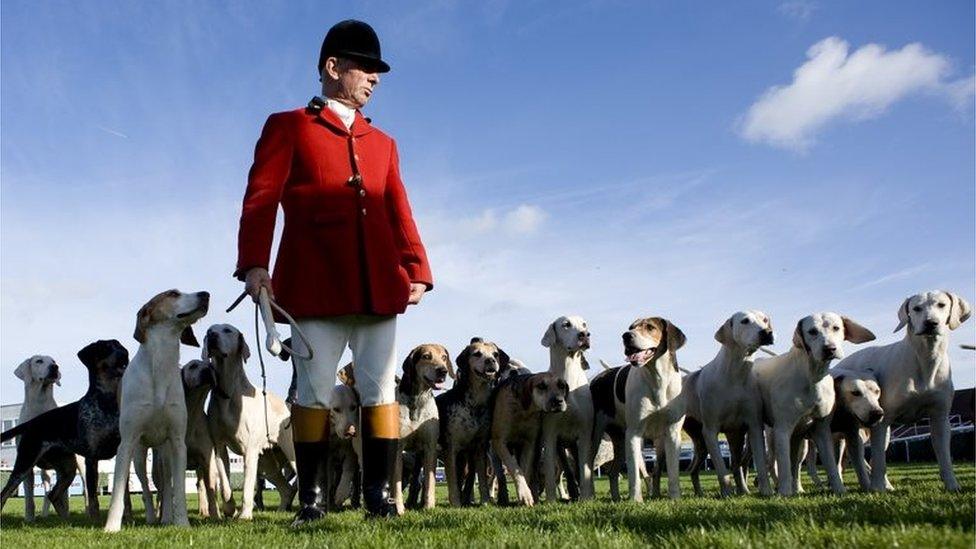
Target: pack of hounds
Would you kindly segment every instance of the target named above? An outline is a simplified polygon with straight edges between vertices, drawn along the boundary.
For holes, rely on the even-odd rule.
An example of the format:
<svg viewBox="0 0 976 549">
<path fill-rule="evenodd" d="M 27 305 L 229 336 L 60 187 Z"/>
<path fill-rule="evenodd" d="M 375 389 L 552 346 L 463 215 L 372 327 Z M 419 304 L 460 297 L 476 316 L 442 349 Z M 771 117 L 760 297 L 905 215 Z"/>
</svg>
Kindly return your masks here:
<svg viewBox="0 0 976 549">
<path fill-rule="evenodd" d="M 897 329 L 907 332 L 896 344 L 865 347 L 845 357 L 844 343 L 863 344 L 876 339 L 871 330 L 833 311 L 809 315 L 796 322 L 789 351 L 768 357 L 754 356 L 774 341 L 772 319 L 760 310 L 738 311 L 720 325 L 714 336 L 720 346 L 713 360 L 691 373 L 678 366 L 678 354 L 687 342 L 680 328 L 663 317 L 638 318 L 624 330 L 621 341 L 627 364 L 587 376 L 590 331 L 580 316 L 561 316 L 544 328 L 541 343 L 550 353 L 548 370 L 535 374 L 493 342 L 474 337 L 453 360 L 442 344 L 422 344 L 406 355 L 397 387 L 402 462 L 394 481 L 397 508 L 435 506 L 435 471 L 443 463 L 450 506 L 510 502 L 510 482 L 519 504 L 594 498 L 593 470 L 602 466 L 609 474 L 611 499 L 620 500 L 619 475 L 625 470 L 630 500 L 660 495 L 660 472 L 666 470 L 668 497 L 679 498 L 679 456 L 683 430 L 695 445 L 690 474 L 696 494 L 702 495 L 698 472 L 710 456 L 722 497 L 748 493 L 754 485 L 763 496 L 801 493 L 800 463 L 822 461 L 832 493 L 844 493 L 841 470 L 846 458 L 863 490 L 890 491 L 884 451 L 871 452 L 868 464 L 864 447 L 888 448 L 891 424 L 930 420 L 932 443 L 946 490 L 959 491 L 950 456 L 948 415 L 953 393 L 948 351 L 950 334 L 971 316 L 970 304 L 953 293 L 932 290 L 907 297 L 897 309 Z M 33 355 L 14 371 L 25 384 L 25 400 L 19 425 L 1 434 L 3 442 L 19 436 L 16 464 L 2 492 L 3 505 L 22 482 L 31 496 L 34 467 L 56 472 L 56 484 L 46 485 L 45 514 L 49 502 L 63 518 L 68 515 L 67 490 L 77 471 L 83 475 L 88 516 L 99 520 L 97 461 L 117 458 L 105 531 L 118 531 L 130 509 L 128 483 L 130 466 L 145 487 L 151 476 L 158 493 L 142 490 L 147 523 L 188 525 L 184 471 L 196 472 L 201 516 L 251 518 L 266 479 L 280 492 L 282 511 L 291 507 L 295 459 L 287 400 L 254 387 L 243 368 L 251 353 L 242 332 L 228 324 L 212 325 L 200 346 L 190 327 L 208 312 L 209 294 L 169 290 L 156 295 L 138 311 L 134 337 L 140 345 L 133 359 L 117 340 L 95 341 L 77 353 L 89 374 L 89 389 L 79 401 L 57 408 L 52 393 L 61 376 L 58 364 L 49 356 Z M 330 510 L 359 505 L 359 402 L 352 363 L 342 369 L 332 399 L 328 468 L 320 480 Z M 239 508 L 230 487 L 228 450 L 244 457 L 243 500 Z M 202 359 L 179 365 L 180 344 L 202 347 Z M 655 456 L 650 472 L 644 463 L 645 441 L 653 445 Z M 719 434 L 726 436 L 730 457 L 728 466 L 722 456 Z M 34 498 L 27 498 L 26 519 L 34 518 Z M 810 466 L 813 483 L 822 486 L 814 465 Z M 450 376 L 454 386 L 435 395 Z M 147 450 L 152 449 L 152 469 L 147 471 Z"/>
</svg>

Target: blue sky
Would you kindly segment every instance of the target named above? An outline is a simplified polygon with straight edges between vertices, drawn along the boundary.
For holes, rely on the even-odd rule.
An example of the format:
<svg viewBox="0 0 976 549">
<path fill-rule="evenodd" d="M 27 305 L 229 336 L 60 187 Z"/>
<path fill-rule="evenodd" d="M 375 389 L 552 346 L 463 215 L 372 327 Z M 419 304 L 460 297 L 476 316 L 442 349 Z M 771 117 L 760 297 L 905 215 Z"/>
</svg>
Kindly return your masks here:
<svg viewBox="0 0 976 549">
<path fill-rule="evenodd" d="M 537 370 L 546 368 L 547 354 L 539 343 L 547 323 L 560 314 L 582 314 L 594 331 L 592 357 L 622 362 L 619 335 L 637 316 L 666 315 L 690 336 L 680 361 L 694 369 L 716 353 L 713 331 L 735 310 L 758 307 L 772 315 L 780 350 L 786 350 L 794 322 L 813 311 L 834 310 L 861 321 L 888 343 L 902 299 L 921 290 L 944 288 L 976 301 L 976 249 L 973 80 L 974 8 L 973 2 L 520 2 L 216 3 L 182 2 L 82 3 L 7 1 L 0 4 L 0 343 L 2 402 L 17 402 L 23 394 L 11 371 L 28 355 L 49 354 L 61 363 L 66 380 L 57 397 L 64 403 L 84 393 L 85 373 L 74 353 L 93 339 L 117 338 L 134 353 L 135 310 L 158 291 L 172 287 L 213 292 L 213 310 L 197 327 L 231 321 L 253 338 L 251 310 L 222 313 L 241 288 L 229 275 L 234 266 L 240 202 L 255 142 L 267 114 L 300 106 L 319 90 L 315 67 L 322 37 L 331 24 L 348 16 L 367 20 L 377 29 L 393 71 L 385 76 L 365 113 L 398 141 L 404 177 L 434 271 L 436 289 L 400 320 L 400 354 L 425 341 L 441 342 L 455 354 L 473 334 L 492 339 Z M 976 353 L 952 350 L 956 385 L 974 385 Z M 952 335 L 954 344 L 976 342 L 976 323 L 970 321 Z M 269 376 L 272 389 L 284 391 L 289 370 L 275 366 Z"/>
</svg>

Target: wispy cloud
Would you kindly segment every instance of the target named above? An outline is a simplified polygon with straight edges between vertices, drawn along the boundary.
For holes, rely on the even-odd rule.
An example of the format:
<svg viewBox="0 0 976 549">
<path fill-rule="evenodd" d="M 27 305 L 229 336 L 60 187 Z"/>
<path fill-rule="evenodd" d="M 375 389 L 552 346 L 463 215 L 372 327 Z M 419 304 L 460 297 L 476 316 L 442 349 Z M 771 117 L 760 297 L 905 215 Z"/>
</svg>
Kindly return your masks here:
<svg viewBox="0 0 976 549">
<path fill-rule="evenodd" d="M 771 87 L 751 106 L 741 122 L 740 133 L 747 140 L 799 151 L 807 150 L 813 142 L 817 133 L 830 123 L 843 120 L 856 121 L 871 119 L 882 115 L 896 102 L 919 92 L 931 92 L 947 98 L 957 104 L 973 94 L 972 79 L 950 81 L 951 63 L 947 57 L 930 51 L 918 43 L 909 44 L 898 50 L 888 50 L 882 45 L 868 44 L 852 52 L 848 43 L 837 37 L 829 37 L 813 45 L 807 52 L 808 60 L 796 70 L 791 85 Z"/>
<path fill-rule="evenodd" d="M 818 3 L 808 0 L 789 0 L 782 3 L 777 7 L 777 11 L 781 14 L 787 17 L 804 22 L 808 20 L 819 7 Z"/>
<path fill-rule="evenodd" d="M 921 273 L 931 268 L 927 262 L 920 265 L 908 267 L 871 280 L 862 284 L 850 288 L 851 292 L 885 284 L 892 281 L 907 279 L 919 273 Z"/>
</svg>

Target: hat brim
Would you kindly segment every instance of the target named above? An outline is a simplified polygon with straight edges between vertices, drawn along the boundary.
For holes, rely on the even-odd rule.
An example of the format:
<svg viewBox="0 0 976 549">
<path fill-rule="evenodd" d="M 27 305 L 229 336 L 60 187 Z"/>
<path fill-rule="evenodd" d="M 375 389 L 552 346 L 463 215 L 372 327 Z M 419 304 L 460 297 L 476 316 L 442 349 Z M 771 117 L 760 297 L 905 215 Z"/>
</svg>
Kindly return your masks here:
<svg viewBox="0 0 976 549">
<path fill-rule="evenodd" d="M 375 57 L 353 53 L 342 53 L 337 56 L 346 57 L 355 61 L 362 65 L 368 72 L 385 73 L 390 72 L 391 68 L 387 63 Z"/>
</svg>

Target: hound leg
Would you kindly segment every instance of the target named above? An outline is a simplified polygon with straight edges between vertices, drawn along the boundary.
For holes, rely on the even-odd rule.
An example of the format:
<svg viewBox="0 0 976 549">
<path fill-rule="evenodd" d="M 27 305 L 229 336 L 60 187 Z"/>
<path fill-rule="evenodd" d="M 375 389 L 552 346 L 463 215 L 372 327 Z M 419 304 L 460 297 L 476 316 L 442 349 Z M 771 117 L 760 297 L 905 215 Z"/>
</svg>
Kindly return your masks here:
<svg viewBox="0 0 976 549">
<path fill-rule="evenodd" d="M 854 430 L 845 434 L 847 440 L 848 449 L 847 453 L 857 477 L 861 489 L 866 491 L 870 489 L 870 478 L 868 468 L 864 456 L 864 445 L 862 440 L 858 431 Z"/>
<path fill-rule="evenodd" d="M 531 506 L 535 503 L 531 491 L 519 465 L 509 449 L 505 444 L 498 441 L 493 441 L 493 447 L 496 454 L 512 476 L 516 486 L 516 490 L 520 501 L 527 506 Z"/>
<path fill-rule="evenodd" d="M 85 473 L 84 477 L 87 497 L 86 506 L 87 515 L 92 519 L 98 519 L 100 513 L 97 494 L 98 474 L 97 466 L 98 460 L 90 458 L 85 458 Z"/>
<path fill-rule="evenodd" d="M 220 519 L 221 515 L 220 509 L 217 503 L 217 491 L 219 482 L 218 477 L 216 456 L 211 449 L 207 463 L 203 471 L 206 494 L 207 506 L 210 512 L 210 517 Z"/>
<path fill-rule="evenodd" d="M 736 430 L 726 434 L 730 455 L 730 462 L 731 472 L 736 488 L 736 493 L 740 495 L 749 493 L 749 489 L 746 484 L 743 472 L 743 450 L 745 435 L 742 431 Z"/>
<path fill-rule="evenodd" d="M 615 502 L 620 501 L 619 482 L 619 477 L 624 465 L 625 454 L 624 449 L 624 441 L 622 437 L 611 437 L 611 443 L 613 447 L 614 456 L 610 464 L 608 472 L 610 486 L 611 500 Z"/>
<path fill-rule="evenodd" d="M 226 446 L 222 445 L 215 447 L 216 462 L 218 477 L 220 485 L 222 503 L 222 513 L 225 518 L 230 518 L 234 516 L 236 512 L 236 505 L 231 484 L 229 478 L 229 458 Z"/>
<path fill-rule="evenodd" d="M 241 513 L 239 518 L 243 520 L 249 520 L 253 519 L 254 498 L 258 469 L 259 450 L 255 448 L 245 448 L 244 465 L 243 500 Z"/>
<path fill-rule="evenodd" d="M 702 434 L 719 482 L 721 497 L 727 497 L 731 495 L 731 489 L 729 485 L 727 476 L 728 472 L 719 448 L 718 431 L 714 426 L 704 425 Z"/>
<path fill-rule="evenodd" d="M 130 438 L 123 438 L 117 450 L 111 500 L 108 516 L 104 530 L 108 532 L 116 532 L 120 530 L 124 508 L 124 502 L 128 481 L 128 475 L 135 441 Z"/>
<path fill-rule="evenodd" d="M 436 446 L 433 445 L 424 451 L 423 457 L 424 459 L 422 504 L 424 509 L 433 509 L 436 505 L 436 485 L 435 481 L 436 459 L 437 455 L 436 450 Z M 480 486 L 485 486 L 486 482 L 482 478 Z M 484 458 L 480 459 L 483 463 Z"/>
<path fill-rule="evenodd" d="M 291 502 L 289 497 L 291 493 L 290 485 L 281 468 L 276 466 L 266 467 L 265 474 L 267 480 L 271 482 L 279 493 L 280 499 L 277 510 L 282 512 L 286 511 L 288 506 Z"/>
<path fill-rule="evenodd" d="M 473 465 L 477 478 L 479 489 L 479 502 L 483 505 L 489 503 L 491 498 L 490 493 L 492 480 L 488 475 L 488 462 L 487 449 L 479 445 L 479 448 L 475 452 L 473 459 Z M 434 494 L 433 473 L 431 472 L 427 482 L 431 482 L 429 490 L 432 495 Z M 429 508 L 433 508 L 434 504 L 430 504 Z M 436 455 L 432 457 L 436 458 Z"/>
<path fill-rule="evenodd" d="M 871 490 L 879 492 L 883 492 L 887 490 L 886 465 L 886 451 L 888 446 L 890 434 L 890 428 L 887 422 L 883 421 L 871 428 L 871 447 L 872 451 L 871 462 Z"/>
<path fill-rule="evenodd" d="M 504 466 L 500 457 L 494 452 L 492 452 L 493 455 L 491 461 L 497 486 L 496 503 L 499 505 L 508 505 L 509 500 L 507 480 Z"/>
<path fill-rule="evenodd" d="M 448 485 L 449 503 L 452 507 L 461 507 L 460 489 L 457 467 L 457 451 L 453 446 L 448 445 L 445 455 L 445 472 Z"/>
<path fill-rule="evenodd" d="M 558 482 L 556 465 L 557 455 L 559 451 L 557 440 L 555 425 L 547 425 L 544 421 L 543 426 L 543 445 L 542 449 L 543 467 L 542 473 L 545 480 L 545 494 L 547 503 L 551 503 L 559 501 L 556 487 Z M 526 463 L 527 468 L 532 466 Z"/>
<path fill-rule="evenodd" d="M 707 458 L 707 451 L 705 441 L 701 432 L 693 433 L 688 433 L 692 439 L 694 456 L 689 470 L 694 492 L 696 496 L 703 496 L 703 492 L 700 480 L 700 471 Z"/>
<path fill-rule="evenodd" d="M 75 461 L 77 473 L 81 478 L 83 491 L 83 496 L 85 504 L 85 512 L 90 517 L 97 518 L 98 514 L 93 514 L 90 509 L 92 500 L 97 501 L 97 496 L 93 498 L 90 494 L 97 489 L 98 482 L 97 475 L 97 466 L 96 469 L 96 478 L 93 484 L 88 481 L 86 458 L 79 455 L 75 455 Z"/>
<path fill-rule="evenodd" d="M 144 506 L 147 524 L 155 524 L 157 521 L 156 511 L 147 473 L 146 462 L 146 455 L 147 449 L 140 445 L 135 450 L 133 454 L 133 461 L 135 473 L 139 481 L 142 488 L 141 496 Z M 154 469 L 156 464 L 154 459 Z M 158 485 L 156 489 L 161 489 Z"/>
<path fill-rule="evenodd" d="M 791 442 L 792 426 L 787 427 L 789 428 L 780 427 L 774 430 L 773 436 L 775 441 L 774 445 L 776 458 L 775 460 L 778 479 L 778 491 L 781 496 L 790 496 L 794 494 L 794 487 L 792 475 L 791 452 L 792 440 Z"/>
<path fill-rule="evenodd" d="M 807 470 L 809 476 L 816 489 L 820 490 L 824 488 L 824 484 L 819 475 L 817 468 L 817 460 L 819 456 L 818 445 L 811 446 L 807 441 L 807 452 L 804 460 Z"/>
<path fill-rule="evenodd" d="M 960 491 L 960 486 L 953 471 L 950 450 L 950 442 L 951 432 L 948 421 L 947 415 L 941 413 L 930 417 L 930 423 L 932 431 L 931 436 L 932 443 L 935 454 L 940 470 L 940 475 L 947 491 L 954 492 Z"/>
<path fill-rule="evenodd" d="M 833 440 L 829 419 L 821 419 L 816 422 L 814 427 L 815 431 L 814 435 L 815 441 L 822 459 L 823 464 L 827 472 L 828 482 L 833 493 L 839 495 L 845 493 L 846 490 L 838 470 L 837 463 L 834 453 Z"/>
<path fill-rule="evenodd" d="M 799 494 L 804 493 L 800 471 L 802 463 L 809 450 L 809 445 L 806 438 L 793 435 L 791 439 L 790 453 L 791 459 L 789 463 L 791 474 L 793 494 Z"/>
<path fill-rule="evenodd" d="M 398 515 L 403 515 L 405 511 L 402 488 L 403 452 L 403 446 L 401 441 L 395 459 L 395 465 L 392 477 L 390 481 L 393 487 L 393 495 Z"/>
<path fill-rule="evenodd" d="M 54 506 L 57 513 L 62 519 L 67 520 L 69 517 L 68 489 L 74 477 L 75 466 L 72 464 L 67 470 L 61 469 L 57 469 L 57 480 L 55 484 L 47 494 L 46 499 Z"/>
<path fill-rule="evenodd" d="M 579 471 L 579 479 L 580 499 L 585 500 L 589 500 L 594 498 L 594 484 L 592 466 L 593 460 L 591 456 L 591 444 L 586 427 L 584 427 L 584 434 L 578 438 L 577 447 L 578 448 L 576 458 Z"/>
<path fill-rule="evenodd" d="M 679 468 L 680 456 L 681 430 L 681 423 L 680 421 L 669 426 L 668 431 L 664 438 L 664 442 L 667 446 L 667 454 L 666 458 L 668 478 L 668 486 L 669 498 L 674 499 L 680 498 Z"/>
<path fill-rule="evenodd" d="M 749 437 L 752 455 L 759 487 L 760 494 L 763 496 L 771 496 L 773 493 L 770 483 L 769 470 L 765 445 L 765 437 L 764 428 L 761 422 L 756 422 L 749 427 Z M 741 469 L 744 483 L 745 481 L 745 464 L 744 462 Z"/>
<path fill-rule="evenodd" d="M 643 459 L 642 452 L 643 437 L 641 432 L 632 429 L 628 429 L 625 437 L 629 496 L 631 501 L 640 502 L 644 501 L 640 481 L 640 471 Z"/>
<path fill-rule="evenodd" d="M 659 438 L 655 438 L 652 442 L 655 452 L 655 460 L 651 475 L 646 475 L 651 498 L 659 498 L 661 495 L 660 485 L 661 487 L 661 475 L 667 453 L 664 442 Z"/>
<path fill-rule="evenodd" d="M 521 451 L 521 462 L 525 464 L 523 469 L 519 470 L 526 480 L 526 484 L 530 487 L 530 493 L 534 498 L 529 502 L 533 503 L 539 500 L 539 496 L 538 492 L 532 492 L 532 487 L 539 487 L 538 477 L 537 456 L 537 445 L 538 441 L 532 441 L 524 444 Z"/>
<path fill-rule="evenodd" d="M 25 494 L 25 514 L 24 518 L 25 522 L 33 522 L 35 518 L 35 504 L 34 495 L 35 475 L 33 467 L 28 470 L 27 479 L 22 483 Z M 44 515 L 46 516 L 47 508 L 49 504 L 47 498 L 48 489 L 45 485 L 44 496 Z M 41 470 L 42 475 L 47 473 Z"/>
<path fill-rule="evenodd" d="M 842 479 L 843 475 L 843 464 L 846 451 L 846 438 L 841 438 L 835 442 L 832 442 L 834 448 L 838 474 Z"/>
</svg>

